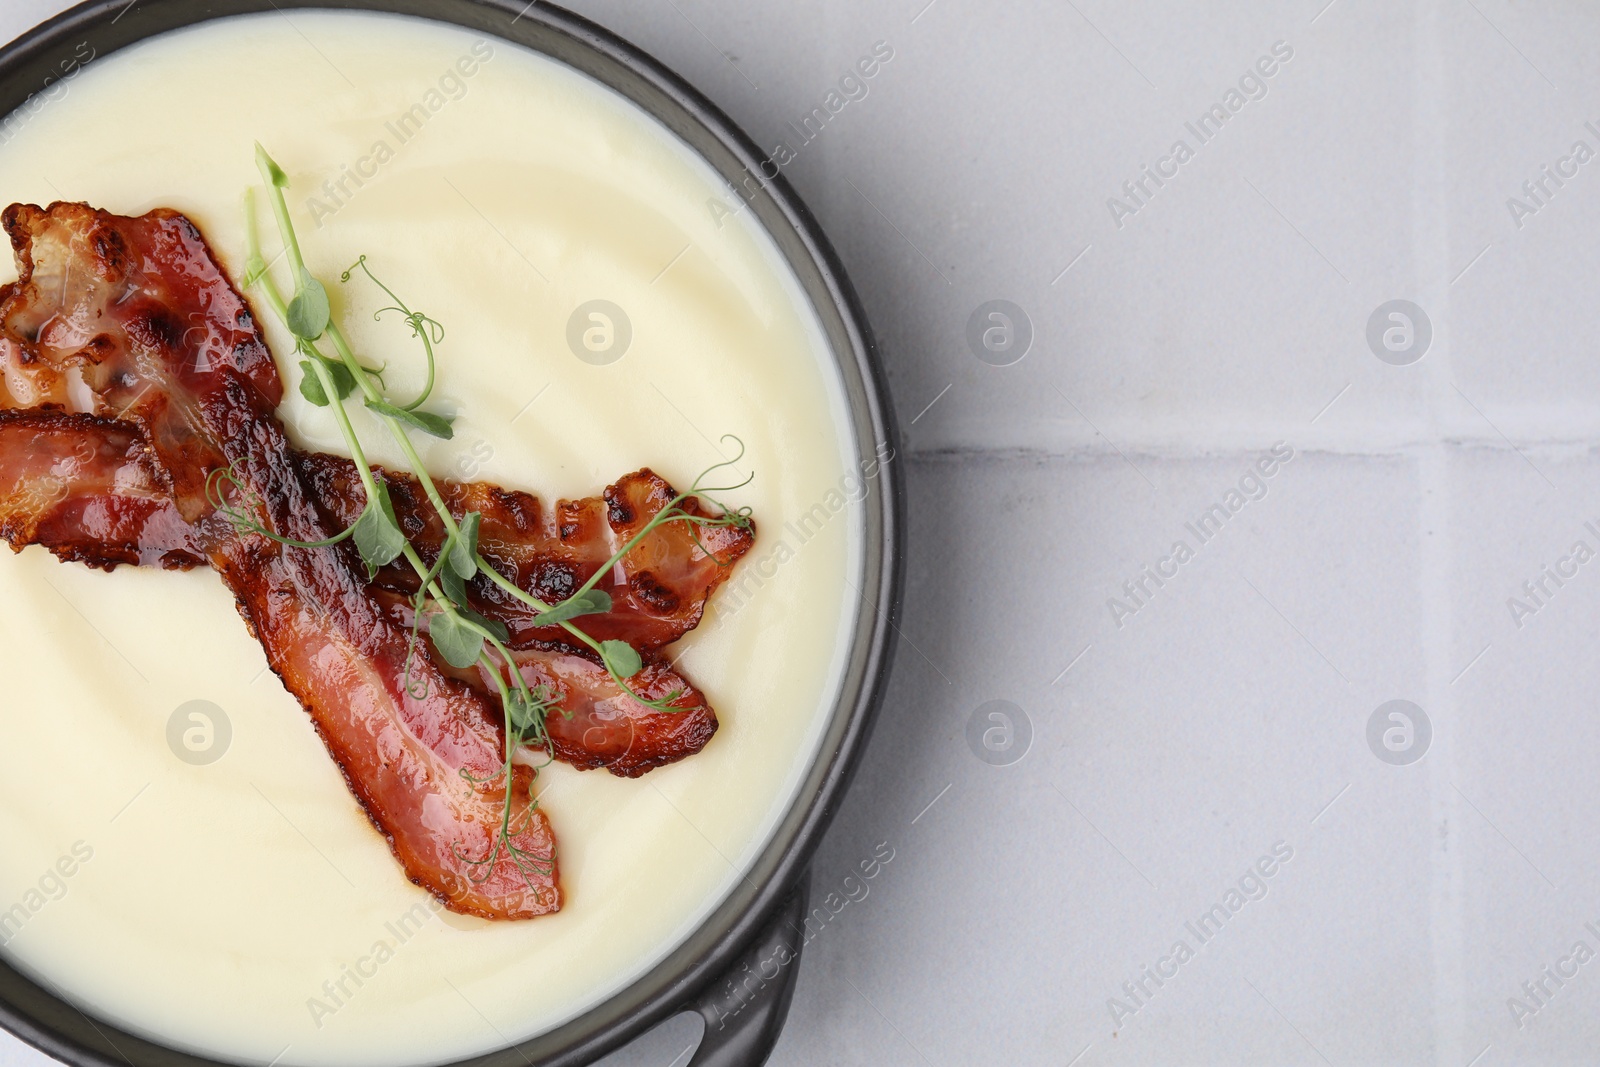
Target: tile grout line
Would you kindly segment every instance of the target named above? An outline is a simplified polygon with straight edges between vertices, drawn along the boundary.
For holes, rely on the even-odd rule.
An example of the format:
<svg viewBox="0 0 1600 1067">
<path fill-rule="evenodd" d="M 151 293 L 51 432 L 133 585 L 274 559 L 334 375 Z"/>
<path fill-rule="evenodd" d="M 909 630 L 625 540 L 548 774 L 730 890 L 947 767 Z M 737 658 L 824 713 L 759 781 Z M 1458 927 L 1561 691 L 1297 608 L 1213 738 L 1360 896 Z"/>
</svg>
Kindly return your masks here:
<svg viewBox="0 0 1600 1067">
<path fill-rule="evenodd" d="M 1414 459 L 1420 497 L 1415 514 L 1421 601 L 1419 624 L 1424 709 L 1434 719 L 1431 748 L 1421 766 L 1426 776 L 1432 826 L 1460 827 L 1464 818 L 1454 792 L 1455 691 L 1450 685 L 1460 666 L 1452 648 L 1454 602 L 1450 578 L 1456 554 L 1450 527 L 1453 451 L 1444 438 L 1445 419 L 1458 407 L 1451 336 L 1434 338 L 1428 408 L 1435 439 Z M 1428 157 L 1446 150 L 1449 72 L 1438 42 L 1446 0 L 1420 6 L 1415 18 L 1423 44 L 1413 76 L 1418 91 L 1413 119 L 1422 148 L 1413 165 L 1411 238 L 1417 275 L 1435 280 L 1421 288 L 1430 306 L 1442 309 L 1436 321 L 1451 322 L 1452 279 L 1457 273 L 1450 261 L 1451 224 L 1448 192 Z M 1440 1040 L 1437 1056 L 1444 1062 L 1465 1062 L 1471 1050 L 1462 1044 L 1469 1027 L 1462 1005 L 1469 1003 L 1460 977 L 1465 971 L 1461 847 L 1441 833 L 1430 833 L 1428 899 L 1429 935 L 1434 945 L 1432 1019 Z M 1382 694 L 1373 704 L 1397 694 Z"/>
</svg>

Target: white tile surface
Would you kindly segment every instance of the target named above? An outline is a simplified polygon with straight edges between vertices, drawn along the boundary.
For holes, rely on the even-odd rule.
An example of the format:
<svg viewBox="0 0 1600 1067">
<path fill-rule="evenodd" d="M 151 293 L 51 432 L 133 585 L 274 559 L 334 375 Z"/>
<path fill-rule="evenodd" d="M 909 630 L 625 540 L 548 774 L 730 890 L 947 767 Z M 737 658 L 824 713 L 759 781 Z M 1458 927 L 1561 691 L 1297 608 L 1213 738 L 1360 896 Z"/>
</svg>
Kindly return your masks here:
<svg viewBox="0 0 1600 1067">
<path fill-rule="evenodd" d="M 891 695 L 860 779 L 816 861 L 824 890 L 885 840 L 897 858 L 809 949 L 776 1064 L 1528 1064 L 1589 1062 L 1600 1036 L 1600 963 L 1588 963 L 1519 1030 L 1506 1003 L 1600 921 L 1595 632 L 1600 615 L 1600 559 L 1587 564 L 1518 628 L 1506 602 L 1600 521 L 1600 362 L 1594 359 L 1600 159 L 1585 166 L 1518 228 L 1505 202 L 1600 122 L 1600 12 L 1584 4 L 1482 0 L 977 4 L 971 0 L 830 0 L 822 4 L 591 0 L 574 5 L 683 72 L 763 143 L 776 142 L 877 39 L 897 56 L 787 171 L 840 248 L 878 329 L 910 452 L 912 582 Z M 1120 229 L 1105 204 L 1280 40 L 1295 52 L 1250 102 Z M 1036 332 L 1029 356 L 1006 369 L 978 362 L 963 336 L 973 308 L 997 297 L 1022 305 Z M 1365 741 L 1368 716 L 1395 697 L 1420 703 L 1435 731 L 1426 758 L 1407 767 L 1381 763 Z M 1421 363 L 1391 367 L 1366 347 L 1368 315 L 1394 297 L 1425 307 L 1435 336 Z M 988 766 L 967 747 L 968 719 L 993 699 L 1014 701 L 1032 721 L 1032 748 L 1014 766 Z M 1185 528 L 1279 440 L 1296 456 L 1203 547 Z M 1294 855 L 1206 945 L 1185 930 L 1280 840 Z M 1118 628 L 1105 602 L 1186 537 L 1195 557 Z M 1196 954 L 1114 1031 L 1107 1002 L 1182 937 Z M 680 1018 L 606 1062 L 681 1066 L 699 1025 Z M 56 0 L 8 0 L 0 33 L 7 37 L 59 7 Z M 0 1041 L 0 1065 L 42 1062 Z"/>
</svg>

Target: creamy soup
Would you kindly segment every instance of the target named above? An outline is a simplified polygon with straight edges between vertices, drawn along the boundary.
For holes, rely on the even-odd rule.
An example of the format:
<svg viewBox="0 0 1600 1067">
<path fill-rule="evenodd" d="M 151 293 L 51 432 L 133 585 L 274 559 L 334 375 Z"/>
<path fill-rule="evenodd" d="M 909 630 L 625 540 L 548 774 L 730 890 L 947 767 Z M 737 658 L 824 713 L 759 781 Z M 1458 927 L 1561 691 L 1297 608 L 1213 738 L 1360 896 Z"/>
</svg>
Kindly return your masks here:
<svg viewBox="0 0 1600 1067">
<path fill-rule="evenodd" d="M 290 1064 L 409 1064 L 457 1058 L 551 1029 L 640 976 L 696 927 L 752 863 L 797 788 L 836 696 L 860 578 L 862 459 L 848 442 L 843 394 L 812 309 L 766 237 L 707 165 L 630 103 L 570 69 L 502 41 L 434 23 L 370 15 L 297 12 L 219 21 L 88 62 L 54 97 L 11 123 L 0 151 L 0 202 L 80 200 L 126 215 L 168 205 L 194 218 L 236 278 L 243 258 L 243 189 L 257 182 L 252 143 L 259 139 L 285 167 L 304 251 L 364 354 L 387 365 L 393 395 L 408 395 L 423 382 L 422 353 L 370 283 L 337 278 L 360 254 L 397 294 L 444 324 L 438 392 L 460 414 L 453 442 L 429 442 L 423 454 L 435 476 L 487 479 L 552 499 L 592 495 L 618 476 L 647 464 L 681 487 L 745 442 L 739 472 L 755 478 L 726 501 L 753 508 L 761 534 L 698 630 L 668 651 L 717 708 L 722 728 L 703 753 L 633 781 L 553 765 L 540 772 L 542 802 L 559 837 L 565 907 L 557 916 L 499 924 L 444 913 L 410 884 L 355 802 L 296 702 L 283 691 L 214 574 L 122 570 L 110 575 L 59 563 L 41 549 L 0 554 L 0 630 L 5 742 L 0 748 L 0 937 L 6 957 L 94 1012 L 154 1038 L 218 1056 Z M 273 323 L 268 335 L 292 386 L 281 414 L 301 444 L 341 451 L 332 417 L 298 397 L 286 334 Z M 356 416 L 376 462 L 401 462 L 374 424 Z"/>
</svg>

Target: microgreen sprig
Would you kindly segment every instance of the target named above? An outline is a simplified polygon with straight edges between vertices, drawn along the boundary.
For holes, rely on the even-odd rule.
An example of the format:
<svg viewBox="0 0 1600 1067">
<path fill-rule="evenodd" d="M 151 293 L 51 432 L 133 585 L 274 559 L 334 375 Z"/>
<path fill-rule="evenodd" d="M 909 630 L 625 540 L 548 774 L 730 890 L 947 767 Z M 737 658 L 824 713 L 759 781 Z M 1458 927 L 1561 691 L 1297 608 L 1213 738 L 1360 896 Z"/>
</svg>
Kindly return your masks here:
<svg viewBox="0 0 1600 1067">
<path fill-rule="evenodd" d="M 444 340 L 444 327 L 436 320 L 420 311 L 414 311 L 386 285 L 375 276 L 367 264 L 367 258 L 364 254 L 339 276 L 342 283 L 348 283 L 357 267 L 367 275 L 368 279 L 386 293 L 394 303 L 374 312 L 373 318 L 380 321 L 386 312 L 395 311 L 400 313 L 415 337 L 421 341 L 426 355 L 426 381 L 418 397 L 410 403 L 400 406 L 402 411 L 414 412 L 422 406 L 432 394 L 436 378 L 436 359 L 434 346 Z"/>
<path fill-rule="evenodd" d="M 322 542 L 302 542 L 278 536 L 225 496 L 224 484 L 259 511 L 234 466 L 214 473 L 206 488 L 213 504 L 236 526 L 294 548 L 323 548 L 352 539 L 371 579 L 380 568 L 403 558 L 421 583 L 413 599 L 404 688 L 416 699 L 427 695 L 412 685 L 411 664 L 424 620 L 434 652 L 454 669 L 481 669 L 497 686 L 506 722 L 504 764 L 492 780 L 478 780 L 463 768 L 462 776 L 477 787 L 505 778 L 505 801 L 498 835 L 484 857 L 457 856 L 472 869 L 474 880 L 488 879 L 501 855 L 508 857 L 531 885 L 534 874 L 549 874 L 555 858 L 523 851 L 514 841 L 525 824 L 513 825 L 514 755 L 526 746 L 552 751 L 545 721 L 561 695 L 543 686 L 530 686 L 508 646 L 509 633 L 503 624 L 486 618 L 468 606 L 467 583 L 480 575 L 534 611 L 539 625 L 556 625 L 597 654 L 618 689 L 643 706 L 666 712 L 680 711 L 681 688 L 658 700 L 646 698 L 628 683 L 644 667 L 639 653 L 624 641 L 593 639 L 572 620 L 613 609 L 611 597 L 596 586 L 648 535 L 673 521 L 690 524 L 696 545 L 721 567 L 726 565 L 699 540 L 701 527 L 752 525 L 749 510 L 728 508 L 709 495 L 742 488 L 750 479 L 722 487 L 702 484 L 717 470 L 736 466 L 745 450 L 738 438 L 738 456 L 712 466 L 660 510 L 574 593 L 552 605 L 522 590 L 483 557 L 479 547 L 482 515 L 474 511 L 457 519 L 447 506 L 409 436 L 411 428 L 446 440 L 453 436 L 452 417 L 423 409 L 436 383 L 436 345 L 442 342 L 445 328 L 427 314 L 414 310 L 373 274 L 363 254 L 339 278 L 347 284 L 358 268 L 394 302 L 374 313 L 399 312 L 425 350 L 428 377 L 418 397 L 403 406 L 385 396 L 383 372 L 360 361 L 334 315 L 326 288 L 306 267 L 285 199 L 288 177 L 259 144 L 256 157 L 294 282 L 293 296 L 284 299 L 261 252 L 251 192 L 246 193 L 246 287 L 258 288 L 270 309 L 294 336 L 302 374 L 299 390 L 308 402 L 330 410 L 349 449 L 367 502 L 351 527 Z M 427 564 L 400 529 L 386 483 L 374 475 L 344 402 L 359 391 L 365 407 L 386 426 L 445 530 L 437 561 Z M 720 509 L 717 515 L 693 514 L 683 506 L 694 497 L 709 500 Z M 527 820 L 538 805 L 530 780 Z M 329 342 L 333 354 L 325 355 L 317 342 Z"/>
</svg>

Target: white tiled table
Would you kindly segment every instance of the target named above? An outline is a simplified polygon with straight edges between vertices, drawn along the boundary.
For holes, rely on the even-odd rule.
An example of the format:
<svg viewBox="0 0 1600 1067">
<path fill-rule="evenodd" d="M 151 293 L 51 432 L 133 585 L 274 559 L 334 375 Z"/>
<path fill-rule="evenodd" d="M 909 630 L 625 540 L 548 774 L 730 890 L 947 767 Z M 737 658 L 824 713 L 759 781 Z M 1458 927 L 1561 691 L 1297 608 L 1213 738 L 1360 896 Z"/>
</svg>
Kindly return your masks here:
<svg viewBox="0 0 1600 1067">
<path fill-rule="evenodd" d="M 823 892 L 885 840 L 895 861 L 809 948 L 777 1064 L 1528 1064 L 1591 1062 L 1600 1037 L 1600 961 L 1585 964 L 1518 1025 L 1507 1002 L 1581 940 L 1600 952 L 1600 857 L 1599 560 L 1586 564 L 1518 625 L 1506 603 L 1580 539 L 1600 551 L 1600 401 L 1600 159 L 1586 164 L 1519 221 L 1506 202 L 1583 140 L 1600 153 L 1599 11 L 1577 3 L 1518 5 L 1505 0 L 1237 0 L 1228 4 L 838 0 L 806 5 L 709 0 L 590 0 L 573 5 L 679 69 L 762 142 L 776 142 L 879 39 L 896 56 L 787 171 L 840 248 L 879 334 L 908 447 L 911 559 L 905 631 L 889 701 L 859 780 L 816 861 Z M 1027 358 L 1003 369 L 978 361 L 964 338 L 969 314 L 991 298 L 1020 304 L 1036 334 Z M 1014 701 L 1031 721 L 1032 745 L 1020 762 L 996 767 L 977 758 L 965 739 L 974 710 L 992 699 Z M 1433 728 L 1425 757 L 1403 766 L 1379 760 L 1367 742 L 1368 717 L 1393 698 L 1420 704 Z M 1368 348 L 1368 316 L 1394 298 L 1422 306 L 1434 335 L 1421 361 L 1391 366 Z M 1204 545 L 1187 528 L 1280 441 L 1294 454 Z M 1205 145 L 1188 129 L 1281 40 L 1294 52 Z M 1292 856 L 1205 942 L 1189 930 L 1278 843 Z M 699 1023 L 679 1018 L 606 1062 L 682 1065 Z M 1107 202 L 1185 138 L 1195 154 L 1171 176 L 1118 224 Z M 1183 539 L 1195 553 L 1120 622 L 1106 603 Z M 0 38 L 59 8 L 57 0 L 6 0 Z M 0 1065 L 42 1062 L 16 1043 L 2 1043 Z M 1193 958 L 1160 963 L 1182 939 Z"/>
</svg>

